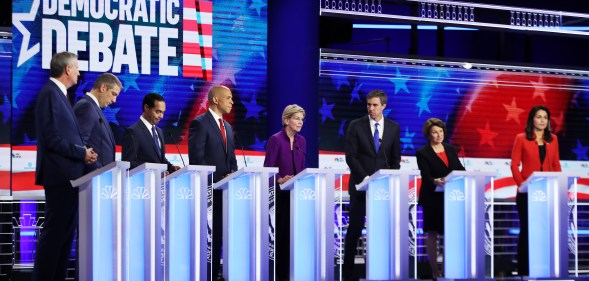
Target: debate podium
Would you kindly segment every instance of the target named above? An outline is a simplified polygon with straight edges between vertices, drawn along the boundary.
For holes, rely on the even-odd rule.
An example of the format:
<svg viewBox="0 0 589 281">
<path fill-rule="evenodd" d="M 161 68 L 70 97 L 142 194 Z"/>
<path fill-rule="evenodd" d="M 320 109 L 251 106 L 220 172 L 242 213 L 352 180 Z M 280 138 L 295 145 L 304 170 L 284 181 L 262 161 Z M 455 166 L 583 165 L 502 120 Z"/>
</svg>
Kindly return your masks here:
<svg viewBox="0 0 589 281">
<path fill-rule="evenodd" d="M 437 278 L 444 280 L 494 280 L 485 277 L 485 250 L 484 246 L 485 230 L 485 186 L 494 179 L 496 172 L 466 171 L 452 171 L 446 178 L 445 186 L 436 188 L 436 192 L 444 192 L 444 264 L 444 278 Z"/>
<path fill-rule="evenodd" d="M 367 280 L 408 280 L 409 265 L 408 240 L 408 190 L 410 177 L 419 176 L 419 170 L 401 170 L 381 169 L 357 185 L 355 189 L 366 192 L 366 274 Z"/>
<path fill-rule="evenodd" d="M 215 166 L 202 166 L 188 165 L 178 170 L 166 177 L 167 183 L 165 193 L 165 272 L 166 278 L 157 280 L 207 280 L 208 234 L 207 208 L 208 204 L 208 180 L 215 170 Z"/>
<path fill-rule="evenodd" d="M 278 172 L 278 168 L 258 167 L 244 167 L 226 177 L 215 184 L 213 188 L 217 190 L 223 190 L 223 275 L 226 280 L 258 280 L 262 281 L 270 280 L 269 271 L 269 244 L 270 236 L 269 231 L 270 227 L 269 220 L 269 195 L 270 185 L 268 179 Z M 219 235 L 213 232 L 213 236 Z"/>
<path fill-rule="evenodd" d="M 559 279 L 568 278 L 568 204 L 568 178 L 577 178 L 581 175 L 558 172 L 534 172 L 519 188 L 520 192 L 528 192 L 529 265 L 530 279 L 547 279 Z"/>
<path fill-rule="evenodd" d="M 307 168 L 280 186 L 281 190 L 290 190 L 290 267 L 289 280 L 334 280 L 334 194 L 336 177 L 340 178 L 346 170 Z"/>
<path fill-rule="evenodd" d="M 70 182 L 73 187 L 79 187 L 79 223 L 78 230 L 79 252 L 79 280 L 123 280 L 123 261 L 124 247 L 123 234 L 123 188 L 125 184 L 130 163 L 122 161 L 116 161 Z"/>
<path fill-rule="evenodd" d="M 163 268 L 161 264 L 161 240 L 162 236 L 161 219 L 161 204 L 162 200 L 161 191 L 162 182 L 161 176 L 167 169 L 167 164 L 145 163 L 130 170 L 127 183 L 124 189 L 123 198 L 124 206 L 123 211 L 123 237 L 125 241 L 123 258 L 124 262 L 123 276 L 125 281 L 138 280 L 163 280 Z"/>
</svg>

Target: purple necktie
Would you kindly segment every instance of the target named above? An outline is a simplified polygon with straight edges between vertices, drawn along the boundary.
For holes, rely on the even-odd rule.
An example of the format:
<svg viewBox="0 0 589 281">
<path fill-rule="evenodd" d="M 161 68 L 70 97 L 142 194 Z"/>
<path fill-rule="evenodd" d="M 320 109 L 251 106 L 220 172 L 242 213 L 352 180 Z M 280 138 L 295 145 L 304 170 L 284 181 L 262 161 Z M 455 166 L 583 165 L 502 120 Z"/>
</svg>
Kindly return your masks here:
<svg viewBox="0 0 589 281">
<path fill-rule="evenodd" d="M 377 155 L 378 154 L 380 143 L 379 133 L 378 128 L 379 123 L 375 123 L 374 140 L 374 144 Z"/>
</svg>

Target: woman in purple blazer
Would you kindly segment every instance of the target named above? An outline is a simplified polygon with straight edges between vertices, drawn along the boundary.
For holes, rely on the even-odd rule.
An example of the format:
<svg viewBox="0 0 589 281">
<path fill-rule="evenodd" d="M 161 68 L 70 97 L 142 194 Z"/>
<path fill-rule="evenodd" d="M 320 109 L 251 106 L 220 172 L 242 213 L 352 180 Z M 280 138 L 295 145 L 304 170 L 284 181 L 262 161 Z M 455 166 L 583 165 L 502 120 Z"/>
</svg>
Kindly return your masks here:
<svg viewBox="0 0 589 281">
<path fill-rule="evenodd" d="M 289 280 L 289 240 L 290 224 L 289 220 L 290 212 L 290 201 L 289 192 L 280 190 L 279 185 L 284 183 L 290 179 L 299 172 L 305 169 L 306 141 L 304 137 L 298 134 L 303 126 L 305 112 L 303 108 L 295 104 L 285 107 L 282 116 L 283 129 L 269 138 L 266 147 L 266 154 L 264 163 L 264 167 L 278 167 L 277 182 L 275 186 L 275 264 L 277 280 Z"/>
</svg>

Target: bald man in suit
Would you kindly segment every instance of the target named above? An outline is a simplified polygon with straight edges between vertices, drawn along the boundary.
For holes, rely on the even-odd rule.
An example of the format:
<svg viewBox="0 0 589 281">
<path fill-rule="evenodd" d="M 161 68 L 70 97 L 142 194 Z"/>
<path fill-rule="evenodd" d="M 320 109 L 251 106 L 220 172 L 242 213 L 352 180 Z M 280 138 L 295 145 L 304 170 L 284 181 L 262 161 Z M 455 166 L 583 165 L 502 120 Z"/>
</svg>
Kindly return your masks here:
<svg viewBox="0 0 589 281">
<path fill-rule="evenodd" d="M 235 149 L 232 126 L 222 116 L 230 113 L 233 105 L 233 97 L 230 89 L 224 86 L 215 86 L 210 89 L 208 94 L 209 108 L 206 112 L 198 116 L 191 122 L 189 134 L 189 163 L 192 165 L 211 165 L 217 167 L 213 175 L 213 182 L 218 182 L 229 174 L 237 170 L 237 163 L 235 153 Z M 212 277 L 222 281 L 220 264 L 222 244 L 222 222 L 223 224 L 222 214 L 223 210 L 222 191 L 216 189 L 213 193 L 213 234 L 214 232 L 212 251 Z"/>
</svg>

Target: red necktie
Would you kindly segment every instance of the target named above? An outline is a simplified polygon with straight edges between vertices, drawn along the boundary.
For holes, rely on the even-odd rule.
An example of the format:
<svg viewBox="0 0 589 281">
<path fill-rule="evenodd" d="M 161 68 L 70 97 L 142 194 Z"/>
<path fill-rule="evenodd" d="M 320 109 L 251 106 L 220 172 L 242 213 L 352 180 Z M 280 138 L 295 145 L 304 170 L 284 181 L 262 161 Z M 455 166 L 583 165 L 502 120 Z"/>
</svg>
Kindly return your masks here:
<svg viewBox="0 0 589 281">
<path fill-rule="evenodd" d="M 226 134 L 222 118 L 219 118 L 220 129 L 223 141 L 224 146 L 226 147 Z"/>
</svg>

